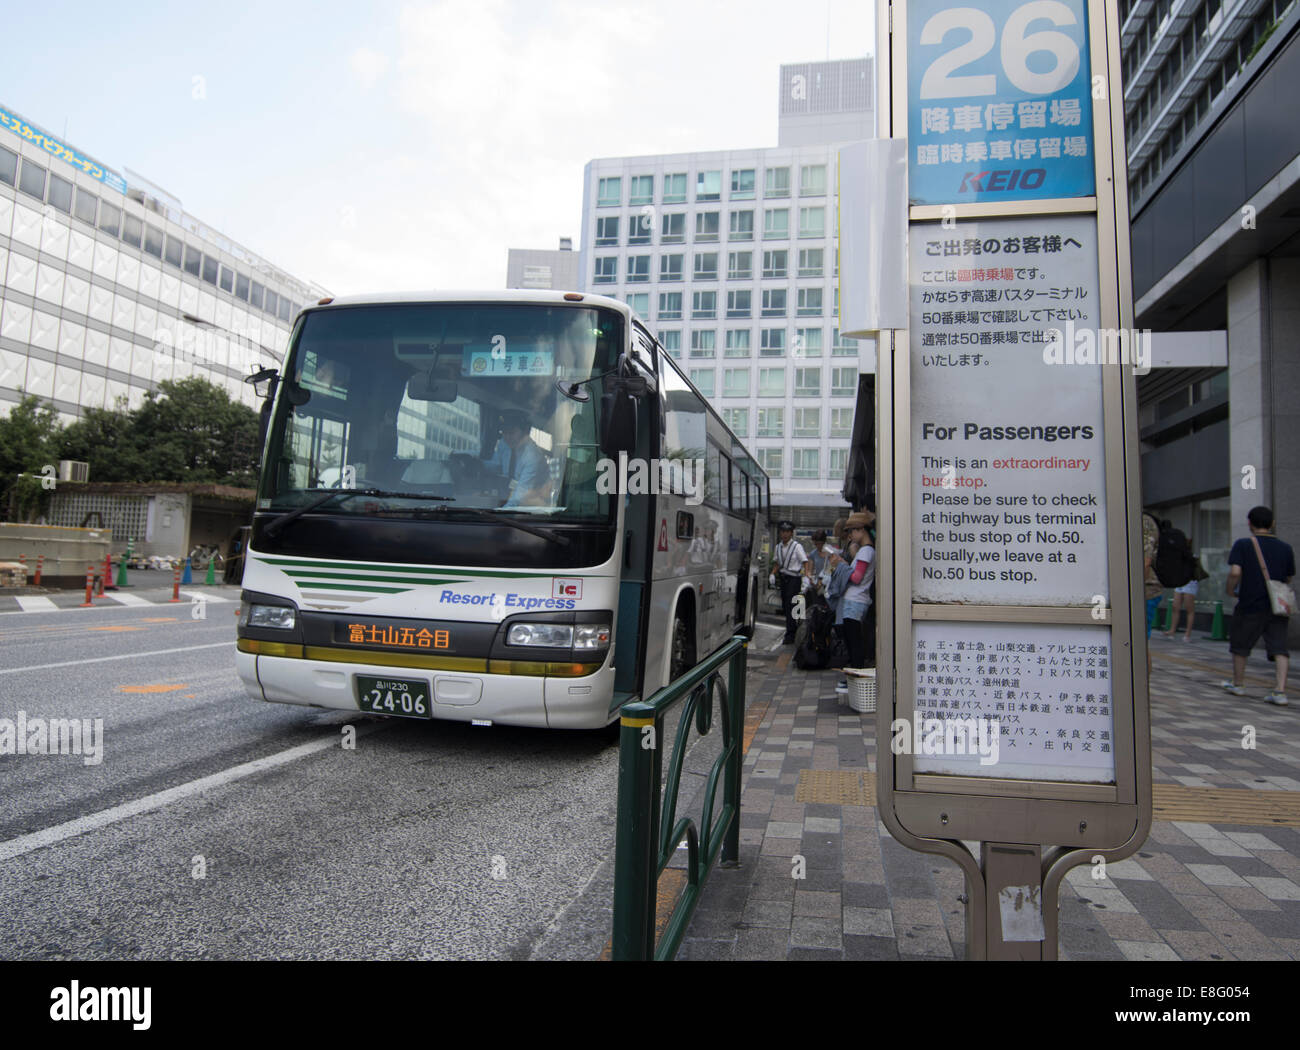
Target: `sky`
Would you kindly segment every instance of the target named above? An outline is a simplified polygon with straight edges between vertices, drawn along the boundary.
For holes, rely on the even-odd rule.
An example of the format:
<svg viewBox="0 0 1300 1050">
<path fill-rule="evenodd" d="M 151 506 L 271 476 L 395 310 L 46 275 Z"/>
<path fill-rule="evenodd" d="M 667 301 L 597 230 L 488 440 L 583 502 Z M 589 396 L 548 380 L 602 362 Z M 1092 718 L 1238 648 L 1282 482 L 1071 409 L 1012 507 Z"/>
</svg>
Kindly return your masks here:
<svg viewBox="0 0 1300 1050">
<path fill-rule="evenodd" d="M 864 0 L 663 0 L 654 3 L 586 0 L 447 0 L 307 3 L 297 0 L 191 5 L 146 2 L 112 5 L 50 1 L 7 9 L 0 103 L 131 179 L 127 167 L 177 197 L 188 213 L 290 273 L 337 293 L 504 287 L 508 248 L 555 248 L 566 235 L 579 247 L 583 166 L 598 157 L 776 146 L 779 64 L 874 54 L 874 4 Z"/>
</svg>

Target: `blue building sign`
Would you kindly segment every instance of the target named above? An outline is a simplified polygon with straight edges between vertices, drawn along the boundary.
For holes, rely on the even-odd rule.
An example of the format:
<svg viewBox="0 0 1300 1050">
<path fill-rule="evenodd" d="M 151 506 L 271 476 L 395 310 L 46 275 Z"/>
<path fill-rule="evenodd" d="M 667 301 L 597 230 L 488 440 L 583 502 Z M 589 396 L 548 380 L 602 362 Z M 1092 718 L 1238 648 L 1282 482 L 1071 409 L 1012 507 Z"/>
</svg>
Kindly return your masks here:
<svg viewBox="0 0 1300 1050">
<path fill-rule="evenodd" d="M 909 198 L 914 205 L 1079 197 L 1095 194 L 1091 93 L 1085 0 L 981 0 L 980 7 L 956 6 L 953 0 L 910 0 L 907 7 L 909 152 Z"/>
<path fill-rule="evenodd" d="M 96 163 L 0 106 L 0 125 L 36 146 L 80 169 L 100 181 L 124 194 L 127 190 L 127 183 L 121 175 Z"/>
</svg>

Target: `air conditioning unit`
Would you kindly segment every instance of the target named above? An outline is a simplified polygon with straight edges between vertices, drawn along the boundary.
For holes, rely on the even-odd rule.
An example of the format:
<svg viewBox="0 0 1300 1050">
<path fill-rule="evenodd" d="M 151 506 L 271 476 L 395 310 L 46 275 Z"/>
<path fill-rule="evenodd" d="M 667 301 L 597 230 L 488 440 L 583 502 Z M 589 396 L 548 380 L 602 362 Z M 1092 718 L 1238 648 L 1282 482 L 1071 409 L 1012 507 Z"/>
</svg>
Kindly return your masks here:
<svg viewBox="0 0 1300 1050">
<path fill-rule="evenodd" d="M 59 465 L 58 476 L 60 481 L 84 483 L 88 481 L 89 466 L 86 462 L 66 460 L 60 460 Z"/>
</svg>

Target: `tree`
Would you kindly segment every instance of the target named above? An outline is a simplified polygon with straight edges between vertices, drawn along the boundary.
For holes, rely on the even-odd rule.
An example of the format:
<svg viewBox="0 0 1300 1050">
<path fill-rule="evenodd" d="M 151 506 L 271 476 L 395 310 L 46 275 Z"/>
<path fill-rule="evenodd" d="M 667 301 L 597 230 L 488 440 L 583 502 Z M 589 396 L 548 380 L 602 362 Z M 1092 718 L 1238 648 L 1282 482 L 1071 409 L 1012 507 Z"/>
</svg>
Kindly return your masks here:
<svg viewBox="0 0 1300 1050">
<path fill-rule="evenodd" d="M 63 457 L 88 462 L 91 481 L 146 482 L 150 481 L 216 483 L 250 487 L 256 483 L 258 451 L 258 415 L 249 408 L 230 399 L 224 390 L 197 376 L 182 380 L 161 382 L 157 390 L 146 393 L 143 402 L 135 411 L 87 409 L 82 418 L 65 430 L 61 445 Z"/>
<path fill-rule="evenodd" d="M 193 377 L 182 380 L 160 382 L 158 390 L 147 393 L 143 404 L 134 412 L 132 429 L 138 449 L 147 450 L 150 469 L 148 480 L 207 482 L 253 486 L 257 477 L 258 415 L 242 403 L 232 401 L 224 390 L 201 378 Z"/>
<path fill-rule="evenodd" d="M 26 520 L 38 513 L 43 503 L 44 489 L 40 478 L 52 476 L 46 467 L 57 469 L 57 440 L 60 430 L 58 415 L 53 406 L 34 395 L 25 395 L 5 419 L 0 419 L 0 500 L 10 521 Z"/>
<path fill-rule="evenodd" d="M 89 465 L 89 478 L 93 481 L 131 481 L 152 480 L 148 457 L 138 444 L 133 424 L 133 415 L 122 406 L 114 410 L 86 408 L 82 417 L 65 428 L 59 438 L 60 458 L 85 462 Z"/>
</svg>

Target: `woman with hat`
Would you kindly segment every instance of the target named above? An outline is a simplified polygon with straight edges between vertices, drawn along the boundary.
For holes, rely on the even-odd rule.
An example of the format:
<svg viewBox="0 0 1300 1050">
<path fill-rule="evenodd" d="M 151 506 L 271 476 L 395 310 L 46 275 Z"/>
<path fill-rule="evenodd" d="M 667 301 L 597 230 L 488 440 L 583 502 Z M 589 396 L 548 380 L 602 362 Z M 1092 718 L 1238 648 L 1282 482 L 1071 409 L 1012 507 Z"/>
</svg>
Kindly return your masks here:
<svg viewBox="0 0 1300 1050">
<path fill-rule="evenodd" d="M 846 525 L 852 542 L 859 546 L 854 557 L 848 584 L 841 599 L 845 640 L 848 650 L 849 666 L 859 668 L 864 666 L 866 660 L 863 624 L 866 619 L 875 569 L 875 551 L 868 529 L 874 522 L 874 515 L 869 511 L 859 511 L 849 516 Z"/>
</svg>

